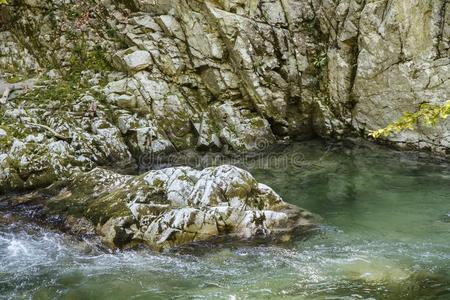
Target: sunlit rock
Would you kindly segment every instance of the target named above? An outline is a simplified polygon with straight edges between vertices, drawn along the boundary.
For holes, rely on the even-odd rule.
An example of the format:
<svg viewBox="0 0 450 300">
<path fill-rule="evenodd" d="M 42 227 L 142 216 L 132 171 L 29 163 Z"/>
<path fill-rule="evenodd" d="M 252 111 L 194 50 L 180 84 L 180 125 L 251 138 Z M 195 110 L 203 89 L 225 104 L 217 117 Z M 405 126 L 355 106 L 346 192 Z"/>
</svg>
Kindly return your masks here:
<svg viewBox="0 0 450 300">
<path fill-rule="evenodd" d="M 112 247 L 128 247 L 136 244 L 143 243 L 156 250 L 161 250 L 192 242 L 208 241 L 220 238 L 250 239 L 255 238 L 279 239 L 285 241 L 290 239 L 293 234 L 301 232 L 313 226 L 311 213 L 286 203 L 269 187 L 259 183 L 247 172 L 236 167 L 224 165 L 216 168 L 208 168 L 200 171 L 187 167 L 170 168 L 149 172 L 139 176 L 126 176 L 102 169 L 95 169 L 88 173 L 77 175 L 70 180 L 63 192 L 49 199 L 46 205 L 49 214 L 76 217 L 84 216 L 94 225 L 106 244 Z"/>
<path fill-rule="evenodd" d="M 152 63 L 152 59 L 150 53 L 147 51 L 140 50 L 136 48 L 128 48 L 130 49 L 123 50 L 115 53 L 113 58 L 119 68 L 122 68 L 127 71 L 138 71 L 143 70 L 149 67 Z"/>
</svg>

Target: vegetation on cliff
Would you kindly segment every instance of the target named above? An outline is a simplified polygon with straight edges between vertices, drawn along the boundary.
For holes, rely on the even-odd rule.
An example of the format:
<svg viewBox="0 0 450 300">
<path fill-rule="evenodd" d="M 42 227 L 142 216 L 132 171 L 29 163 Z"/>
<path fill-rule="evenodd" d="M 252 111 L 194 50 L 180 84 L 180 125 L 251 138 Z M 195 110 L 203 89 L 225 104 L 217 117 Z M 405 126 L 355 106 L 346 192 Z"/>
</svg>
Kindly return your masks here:
<svg viewBox="0 0 450 300">
<path fill-rule="evenodd" d="M 376 139 L 384 137 L 388 137 L 391 133 L 398 133 L 404 130 L 413 130 L 416 125 L 421 121 L 430 126 L 435 126 L 437 121 L 447 118 L 450 114 L 450 100 L 441 105 L 431 104 L 422 104 L 419 108 L 419 110 L 413 113 L 404 113 L 402 117 L 390 124 L 383 128 L 374 131 L 370 131 L 369 135 Z"/>
</svg>

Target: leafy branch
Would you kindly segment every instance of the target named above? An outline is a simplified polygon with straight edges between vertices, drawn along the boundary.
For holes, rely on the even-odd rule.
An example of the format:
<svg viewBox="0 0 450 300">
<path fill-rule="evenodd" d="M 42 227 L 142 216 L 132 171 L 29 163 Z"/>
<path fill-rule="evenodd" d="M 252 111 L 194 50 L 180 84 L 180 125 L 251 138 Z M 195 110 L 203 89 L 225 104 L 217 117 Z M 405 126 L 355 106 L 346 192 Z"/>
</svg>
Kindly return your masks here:
<svg viewBox="0 0 450 300">
<path fill-rule="evenodd" d="M 370 136 L 376 139 L 383 137 L 387 137 L 394 132 L 398 133 L 404 130 L 412 130 L 419 120 L 423 120 L 426 124 L 430 126 L 434 126 L 438 120 L 447 118 L 450 114 L 450 100 L 441 105 L 422 104 L 417 112 L 413 113 L 404 113 L 403 116 L 396 121 L 390 124 L 384 128 L 369 132 Z"/>
<path fill-rule="evenodd" d="M 8 4 L 8 0 L 0 0 L 0 5 L 4 4 Z"/>
</svg>

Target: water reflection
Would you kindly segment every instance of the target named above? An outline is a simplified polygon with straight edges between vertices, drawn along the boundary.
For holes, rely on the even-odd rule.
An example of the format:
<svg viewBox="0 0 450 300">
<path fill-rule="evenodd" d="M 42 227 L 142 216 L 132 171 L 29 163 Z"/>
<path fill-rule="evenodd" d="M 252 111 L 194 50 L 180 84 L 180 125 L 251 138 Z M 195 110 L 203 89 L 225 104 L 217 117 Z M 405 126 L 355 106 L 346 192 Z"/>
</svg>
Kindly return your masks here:
<svg viewBox="0 0 450 300">
<path fill-rule="evenodd" d="M 170 298 L 221 299 L 450 299 L 450 224 L 447 215 L 450 209 L 450 167 L 443 162 L 435 163 L 416 157 L 378 148 L 366 147 L 347 148 L 315 141 L 285 147 L 270 153 L 271 160 L 301 152 L 302 163 L 295 165 L 280 165 L 276 167 L 264 157 L 256 157 L 266 161 L 243 165 L 260 181 L 270 185 L 288 201 L 304 207 L 322 216 L 323 222 L 320 233 L 305 241 L 296 241 L 292 246 L 272 246 L 230 245 L 161 254 L 152 253 L 144 249 L 117 253 L 107 253 L 86 242 L 75 240 L 62 234 L 18 222 L 0 222 L 0 297 L 46 299 L 166 299 Z"/>
</svg>

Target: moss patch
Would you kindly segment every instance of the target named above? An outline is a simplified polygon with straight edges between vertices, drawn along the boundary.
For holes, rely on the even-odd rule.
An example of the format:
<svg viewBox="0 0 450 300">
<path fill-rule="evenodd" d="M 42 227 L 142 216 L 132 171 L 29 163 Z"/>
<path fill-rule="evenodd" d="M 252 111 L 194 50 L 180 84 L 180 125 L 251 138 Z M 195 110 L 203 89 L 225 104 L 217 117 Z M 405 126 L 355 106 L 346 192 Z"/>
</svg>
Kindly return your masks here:
<svg viewBox="0 0 450 300">
<path fill-rule="evenodd" d="M 17 83 L 22 81 L 26 79 L 25 76 L 18 74 L 12 74 L 6 77 L 6 82 L 7 82 L 11 84 Z"/>
<path fill-rule="evenodd" d="M 83 40 L 75 45 L 70 61 L 71 64 L 70 69 L 69 76 L 75 76 L 85 70 L 90 70 L 97 73 L 107 71 L 112 71 L 113 69 L 104 55 L 105 51 L 99 46 L 95 46 L 92 51 L 86 51 L 85 46 Z"/>
</svg>

